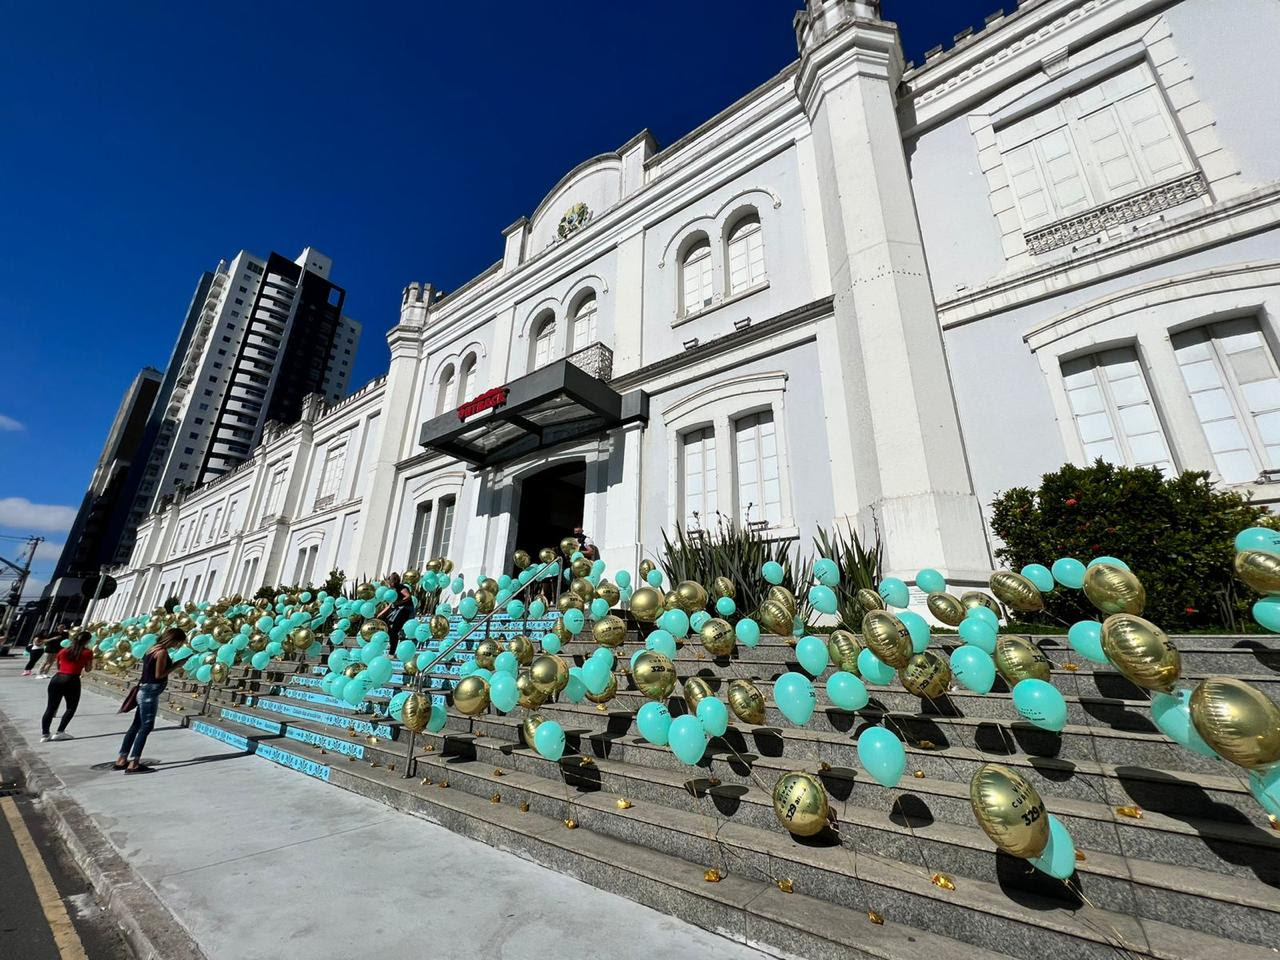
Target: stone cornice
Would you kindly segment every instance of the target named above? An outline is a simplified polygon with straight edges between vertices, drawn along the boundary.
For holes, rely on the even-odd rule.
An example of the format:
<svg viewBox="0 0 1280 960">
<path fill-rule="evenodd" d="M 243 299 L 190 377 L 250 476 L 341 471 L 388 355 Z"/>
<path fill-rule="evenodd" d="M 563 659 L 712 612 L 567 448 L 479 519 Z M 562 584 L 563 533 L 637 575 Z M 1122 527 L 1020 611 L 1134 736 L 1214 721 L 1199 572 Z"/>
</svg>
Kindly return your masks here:
<svg viewBox="0 0 1280 960">
<path fill-rule="evenodd" d="M 892 87 L 896 85 L 902 72 L 901 50 L 896 26 L 888 22 L 856 19 L 848 21 L 830 34 L 817 46 L 805 52 L 795 79 L 796 94 L 810 119 L 814 116 L 827 88 L 851 77 L 869 77 L 884 81 Z"/>
</svg>

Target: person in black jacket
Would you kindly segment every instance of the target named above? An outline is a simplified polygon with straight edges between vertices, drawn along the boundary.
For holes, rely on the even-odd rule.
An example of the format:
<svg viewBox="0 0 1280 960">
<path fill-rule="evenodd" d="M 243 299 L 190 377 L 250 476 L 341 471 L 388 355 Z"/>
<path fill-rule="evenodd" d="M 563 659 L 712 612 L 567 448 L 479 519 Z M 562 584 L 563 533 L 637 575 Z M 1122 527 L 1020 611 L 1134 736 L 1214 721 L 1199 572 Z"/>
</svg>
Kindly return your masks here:
<svg viewBox="0 0 1280 960">
<path fill-rule="evenodd" d="M 391 650 L 394 651 L 396 644 L 404 637 L 403 632 L 404 626 L 414 617 L 414 604 L 411 591 L 402 581 L 398 573 L 393 572 L 386 579 L 386 585 L 396 591 L 396 598 L 384 604 L 376 613 L 377 617 L 387 623 L 391 644 Z"/>
</svg>

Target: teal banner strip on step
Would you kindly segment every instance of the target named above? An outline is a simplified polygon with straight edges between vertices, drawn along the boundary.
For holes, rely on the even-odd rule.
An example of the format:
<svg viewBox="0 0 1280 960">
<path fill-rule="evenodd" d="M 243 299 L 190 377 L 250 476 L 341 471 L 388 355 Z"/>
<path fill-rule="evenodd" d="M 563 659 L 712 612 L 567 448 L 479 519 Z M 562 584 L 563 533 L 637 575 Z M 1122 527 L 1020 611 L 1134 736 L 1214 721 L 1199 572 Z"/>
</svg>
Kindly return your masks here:
<svg viewBox="0 0 1280 960">
<path fill-rule="evenodd" d="M 287 738 L 360 759 L 364 758 L 365 753 L 363 745 L 355 743 L 301 728 L 290 727 L 284 732 Z"/>
<path fill-rule="evenodd" d="M 330 776 L 330 767 L 267 744 L 259 743 L 257 747 L 256 754 L 281 765 L 324 781 L 328 783 Z"/>
<path fill-rule="evenodd" d="M 245 737 L 225 730 L 203 721 L 195 721 L 190 724 L 190 728 L 194 731 L 242 750 L 248 751 L 250 747 L 249 740 Z"/>
<path fill-rule="evenodd" d="M 226 708 L 222 708 L 221 713 L 222 718 L 244 725 L 251 726 L 269 733 L 277 734 L 281 733 L 281 723 L 269 719 L 247 714 Z"/>
<path fill-rule="evenodd" d="M 257 703 L 258 708 L 294 718 L 352 730 L 358 733 L 385 738 L 392 737 L 392 729 L 383 723 L 375 725 L 358 718 L 327 713 L 277 701 L 264 700 Z"/>
</svg>

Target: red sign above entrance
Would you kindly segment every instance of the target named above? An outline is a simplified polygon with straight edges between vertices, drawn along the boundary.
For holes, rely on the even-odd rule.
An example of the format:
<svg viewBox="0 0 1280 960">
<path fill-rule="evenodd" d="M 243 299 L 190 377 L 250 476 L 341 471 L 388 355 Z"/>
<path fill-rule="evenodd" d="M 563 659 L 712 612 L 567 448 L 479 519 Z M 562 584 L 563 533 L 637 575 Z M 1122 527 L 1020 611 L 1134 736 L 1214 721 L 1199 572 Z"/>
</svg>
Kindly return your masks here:
<svg viewBox="0 0 1280 960">
<path fill-rule="evenodd" d="M 506 386 L 491 389 L 464 403 L 456 409 L 460 420 L 464 421 L 468 418 L 486 410 L 492 409 L 503 406 L 507 403 L 508 390 Z"/>
</svg>

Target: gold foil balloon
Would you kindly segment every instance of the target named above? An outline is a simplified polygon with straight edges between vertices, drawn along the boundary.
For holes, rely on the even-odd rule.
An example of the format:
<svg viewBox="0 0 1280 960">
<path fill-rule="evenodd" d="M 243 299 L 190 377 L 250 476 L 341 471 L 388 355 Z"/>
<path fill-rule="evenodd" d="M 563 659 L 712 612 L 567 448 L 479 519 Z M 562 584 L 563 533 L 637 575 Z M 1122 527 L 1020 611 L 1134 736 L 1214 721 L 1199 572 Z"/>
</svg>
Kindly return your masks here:
<svg viewBox="0 0 1280 960">
<path fill-rule="evenodd" d="M 356 595 L 359 600 L 372 600 L 376 592 L 376 586 L 371 582 L 366 582 L 358 585 L 356 589 Z"/>
<path fill-rule="evenodd" d="M 417 675 L 419 672 L 417 665 L 416 658 L 411 657 L 402 663 L 402 670 L 405 675 L 411 677 Z"/>
<path fill-rule="evenodd" d="M 379 632 L 388 632 L 388 626 L 383 620 L 374 618 L 364 621 L 359 628 L 359 635 L 366 641 L 371 640 L 374 635 Z"/>
<path fill-rule="evenodd" d="M 479 582 L 477 589 L 484 590 L 496 595 L 500 588 L 498 582 L 494 579 L 490 577 L 484 577 Z"/>
<path fill-rule="evenodd" d="M 966 612 L 966 608 L 962 602 L 953 595 L 943 592 L 929 594 L 927 598 L 927 607 L 931 615 L 944 624 L 951 626 L 958 626 L 964 619 Z"/>
<path fill-rule="evenodd" d="M 554 549 L 550 547 L 544 547 L 539 552 L 539 559 L 542 564 L 547 564 L 553 562 L 556 558 L 556 554 Z"/>
<path fill-rule="evenodd" d="M 445 638 L 448 634 L 450 630 L 450 622 L 448 618 L 440 614 L 434 614 L 429 621 L 429 628 L 432 637 L 437 640 Z"/>
<path fill-rule="evenodd" d="M 1139 687 L 1170 693 L 1181 673 L 1181 661 L 1179 649 L 1161 629 L 1149 621 L 1134 614 L 1120 613 L 1108 617 L 1101 627 L 1101 643 L 1103 652 L 1120 673 Z"/>
<path fill-rule="evenodd" d="M 595 586 L 589 579 L 579 576 L 572 581 L 569 590 L 582 601 L 584 605 L 589 603 L 595 596 Z"/>
<path fill-rule="evenodd" d="M 568 643 L 573 641 L 574 635 L 568 628 L 563 618 L 555 620 L 552 626 L 552 634 L 563 643 Z"/>
<path fill-rule="evenodd" d="M 670 659 L 656 651 L 647 651 L 637 657 L 633 669 L 633 677 L 637 688 L 649 699 L 659 701 L 667 699 L 673 691 L 676 681 L 676 670 Z"/>
<path fill-rule="evenodd" d="M 415 569 L 408 569 L 403 575 L 403 580 L 406 585 L 410 586 L 414 586 L 420 581 L 420 572 Z"/>
<path fill-rule="evenodd" d="M 854 674 L 859 675 L 857 659 L 862 647 L 861 641 L 853 632 L 840 628 L 832 631 L 827 642 L 829 656 L 838 669 Z"/>
<path fill-rule="evenodd" d="M 229 669 L 225 663 L 218 661 L 213 664 L 211 670 L 211 678 L 213 682 L 222 683 L 228 679 L 229 673 Z"/>
<path fill-rule="evenodd" d="M 541 706 L 548 698 L 548 693 L 536 684 L 528 671 L 522 671 L 517 677 L 518 705 L 527 709 L 532 709 Z"/>
<path fill-rule="evenodd" d="M 1245 550 L 1236 554 L 1233 565 L 1236 576 L 1255 591 L 1265 594 L 1280 593 L 1280 557 L 1269 553 Z"/>
<path fill-rule="evenodd" d="M 566 558 L 570 557 L 580 549 L 580 543 L 575 537 L 566 537 L 561 540 L 559 546 L 561 554 Z"/>
<path fill-rule="evenodd" d="M 818 777 L 802 772 L 791 772 L 781 776 L 775 785 L 772 796 L 774 811 L 779 823 L 795 836 L 809 837 L 821 832 L 828 823 L 829 803 L 825 789 Z"/>
<path fill-rule="evenodd" d="M 978 823 L 996 845 L 1005 852 L 1024 859 L 1037 857 L 1044 851 L 1049 839 L 1049 818 L 1043 803 L 1034 787 L 1020 775 L 1004 765 L 988 763 L 975 772 L 970 785 L 970 802 Z"/>
<path fill-rule="evenodd" d="M 1246 769 L 1257 770 L 1280 761 L 1280 708 L 1259 690 L 1239 680 L 1225 677 L 1211 677 L 1199 683 L 1192 693 L 1189 706 L 1194 726 L 1201 736 L 1215 751 L 1226 759 Z"/>
<path fill-rule="evenodd" d="M 366 669 L 366 665 L 362 663 L 356 663 L 346 666 L 343 672 L 346 677 L 353 678 Z"/>
<path fill-rule="evenodd" d="M 715 657 L 727 656 L 733 649 L 736 639 L 735 628 L 722 618 L 711 618 L 699 629 L 699 637 L 705 649 Z"/>
<path fill-rule="evenodd" d="M 646 558 L 641 561 L 638 568 L 639 579 L 644 582 L 648 581 L 649 573 L 656 569 L 654 563 L 650 560 Z"/>
<path fill-rule="evenodd" d="M 1040 649 L 1030 642 L 1016 635 L 1000 635 L 997 639 L 994 661 L 998 671 L 1011 689 L 1022 680 L 1032 678 L 1050 682 L 1051 676 L 1051 661 Z"/>
<path fill-rule="evenodd" d="M 707 680 L 701 677 L 691 677 L 684 682 L 683 689 L 684 696 L 689 713 L 696 714 L 697 706 L 702 699 L 709 697 L 714 697 L 714 692 Z"/>
<path fill-rule="evenodd" d="M 496 602 L 496 598 L 494 593 L 484 589 L 480 589 L 475 592 L 474 597 L 478 612 L 482 614 L 486 614 L 490 613 L 494 610 Z"/>
<path fill-rule="evenodd" d="M 543 654 L 534 658 L 530 666 L 529 673 L 532 683 L 550 697 L 555 691 L 560 671 L 556 663 L 561 658 L 548 654 Z"/>
<path fill-rule="evenodd" d="M 430 718 L 431 708 L 431 702 L 429 698 L 420 693 L 414 692 L 402 704 L 402 722 L 404 727 L 415 733 L 421 733 L 425 728 Z"/>
<path fill-rule="evenodd" d="M 585 609 L 585 604 L 581 596 L 571 590 L 568 590 L 560 594 L 557 600 L 557 606 L 561 613 L 566 612 L 571 609 L 577 609 L 581 610 Z"/>
<path fill-rule="evenodd" d="M 536 729 L 546 720 L 541 714 L 533 713 L 524 719 L 521 725 L 521 735 L 526 745 L 530 747 L 534 746 Z"/>
<path fill-rule="evenodd" d="M 620 600 L 620 590 L 614 583 L 607 581 L 603 581 L 595 588 L 595 596 L 606 601 L 611 608 L 617 605 Z"/>
<path fill-rule="evenodd" d="M 585 694 L 586 699 L 594 703 L 601 704 L 606 703 L 614 698 L 617 693 L 617 678 L 616 674 L 611 673 L 605 688 L 600 694 L 593 695 L 589 691 Z"/>
<path fill-rule="evenodd" d="M 663 610 L 670 610 L 680 609 L 678 596 L 674 589 L 667 592 L 663 597 Z"/>
<path fill-rule="evenodd" d="M 446 557 L 441 557 L 439 560 L 439 572 L 447 574 L 451 573 L 454 569 L 454 565 L 453 561 Z"/>
<path fill-rule="evenodd" d="M 906 626 L 896 617 L 886 611 L 874 611 L 866 614 L 863 620 L 862 627 L 864 644 L 882 662 L 896 669 L 904 668 L 912 655 L 912 647 L 910 634 Z"/>
<path fill-rule="evenodd" d="M 707 607 L 708 593 L 702 585 L 692 580 L 683 580 L 676 586 L 677 604 L 685 613 L 692 614 Z"/>
<path fill-rule="evenodd" d="M 729 684 L 727 694 L 729 705 L 735 715 L 744 722 L 756 725 L 762 724 L 765 719 L 765 700 L 759 688 L 747 679 L 734 679 Z"/>
<path fill-rule="evenodd" d="M 627 631 L 625 622 L 618 616 L 609 614 L 595 622 L 592 628 L 593 637 L 598 645 L 611 648 L 618 646 L 624 642 Z"/>
<path fill-rule="evenodd" d="M 772 585 L 768 590 L 766 596 L 766 600 L 772 600 L 782 605 L 788 612 L 791 617 L 794 617 L 798 611 L 797 601 L 793 593 L 785 587 L 778 585 Z"/>
<path fill-rule="evenodd" d="M 769 633 L 791 638 L 793 631 L 794 614 L 778 601 L 767 599 L 760 605 L 759 618 L 761 623 Z"/>
<path fill-rule="evenodd" d="M 864 613 L 885 609 L 885 604 L 879 594 L 874 590 L 866 588 L 861 588 L 856 591 L 855 598 L 857 603 Z"/>
<path fill-rule="evenodd" d="M 569 666 L 567 662 L 563 657 L 557 656 L 552 656 L 555 662 L 557 674 L 555 682 L 554 693 L 558 694 L 566 688 L 570 679 Z"/>
<path fill-rule="evenodd" d="M 499 643 L 491 639 L 484 639 L 475 649 L 475 661 L 478 667 L 490 670 L 494 669 L 494 661 L 496 657 L 502 650 Z"/>
<path fill-rule="evenodd" d="M 1145 590 L 1137 578 L 1129 571 L 1111 564 L 1099 563 L 1086 569 L 1083 585 L 1084 594 L 1098 610 L 1108 615 L 1118 613 L 1141 614 L 1145 605 Z"/>
<path fill-rule="evenodd" d="M 487 680 L 482 677 L 473 675 L 463 678 L 455 687 L 453 693 L 453 706 L 465 715 L 472 716 L 480 714 L 489 706 L 489 689 Z"/>
<path fill-rule="evenodd" d="M 532 663 L 536 651 L 532 642 L 527 636 L 520 635 L 513 638 L 508 642 L 507 649 L 514 653 L 521 666 L 527 666 Z"/>
<path fill-rule="evenodd" d="M 630 603 L 630 611 L 639 622 L 653 623 L 662 611 L 662 596 L 653 588 L 649 586 L 637 588 L 632 595 Z"/>
<path fill-rule="evenodd" d="M 900 671 L 899 676 L 904 688 L 910 693 L 920 698 L 934 699 L 946 693 L 950 685 L 952 677 L 950 667 L 947 661 L 930 650 L 911 657 L 905 667 Z"/>
<path fill-rule="evenodd" d="M 309 628 L 303 627 L 297 627 L 289 633 L 288 637 L 290 644 L 294 650 L 300 652 L 309 648 L 314 641 L 314 634 Z"/>
<path fill-rule="evenodd" d="M 591 573 L 592 565 L 592 561 L 583 555 L 569 565 L 574 576 L 580 578 L 586 578 Z"/>
<path fill-rule="evenodd" d="M 513 556 L 513 560 L 516 567 L 521 570 L 527 569 L 530 565 L 532 561 L 530 556 L 526 551 L 522 550 L 516 550 Z"/>
<path fill-rule="evenodd" d="M 1001 613 L 1000 607 L 992 597 L 980 591 L 968 591 L 960 595 L 959 600 L 966 610 L 976 607 L 983 607 L 990 610 L 999 617 Z"/>
<path fill-rule="evenodd" d="M 720 576 L 713 581 L 711 590 L 712 596 L 718 599 L 722 597 L 727 597 L 731 599 L 736 598 L 736 587 L 734 581 L 728 577 Z"/>
<path fill-rule="evenodd" d="M 1038 588 L 1028 579 L 1020 574 L 1010 571 L 997 571 L 992 573 L 989 582 L 990 589 L 998 600 L 1017 612 L 1035 612 L 1043 609 L 1043 598 Z"/>
</svg>

